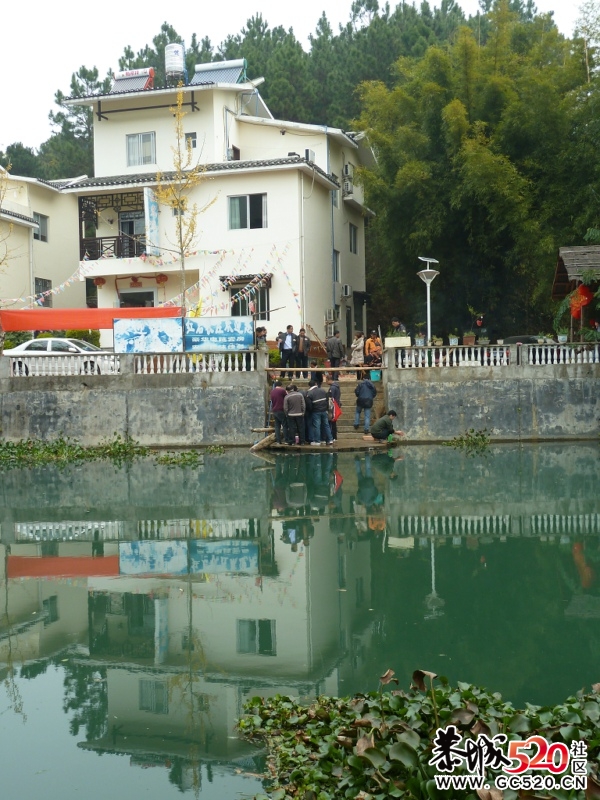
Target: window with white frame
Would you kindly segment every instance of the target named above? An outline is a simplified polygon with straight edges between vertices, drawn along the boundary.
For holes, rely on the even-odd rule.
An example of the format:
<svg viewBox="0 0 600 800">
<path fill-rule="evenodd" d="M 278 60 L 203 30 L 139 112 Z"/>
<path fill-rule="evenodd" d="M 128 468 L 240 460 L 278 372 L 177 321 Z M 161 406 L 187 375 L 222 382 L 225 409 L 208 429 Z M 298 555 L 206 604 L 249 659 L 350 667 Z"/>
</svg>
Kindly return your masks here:
<svg viewBox="0 0 600 800">
<path fill-rule="evenodd" d="M 185 142 L 187 147 L 194 149 L 197 147 L 197 137 L 196 132 L 185 133 Z"/>
<path fill-rule="evenodd" d="M 50 293 L 52 288 L 52 281 L 48 279 L 38 278 L 34 278 L 34 290 L 36 297 L 36 301 L 37 305 L 42 305 L 47 308 L 52 307 L 52 294 Z"/>
<path fill-rule="evenodd" d="M 48 223 L 49 219 L 47 216 L 34 212 L 33 217 L 34 221 L 38 224 L 38 228 L 34 228 L 33 238 L 40 241 L 44 242 L 48 242 Z"/>
<path fill-rule="evenodd" d="M 358 254 L 358 227 L 350 222 L 349 225 L 349 246 L 350 252 L 354 254 Z"/>
<path fill-rule="evenodd" d="M 127 162 L 127 166 L 142 166 L 156 163 L 156 141 L 155 132 L 130 134 L 126 136 Z"/>
<path fill-rule="evenodd" d="M 229 229 L 246 229 L 267 228 L 267 195 L 264 193 L 228 197 Z"/>
<path fill-rule="evenodd" d="M 270 320 L 270 291 L 268 286 L 263 286 L 253 289 L 250 296 L 238 296 L 238 293 L 244 288 L 245 284 L 233 284 L 230 288 L 230 299 L 236 301 L 231 304 L 231 316 L 247 317 L 252 316 L 257 320 Z"/>
<path fill-rule="evenodd" d="M 276 656 L 276 621 L 265 619 L 241 619 L 237 621 L 237 652 L 240 654 L 254 654 L 261 655 Z"/>
</svg>

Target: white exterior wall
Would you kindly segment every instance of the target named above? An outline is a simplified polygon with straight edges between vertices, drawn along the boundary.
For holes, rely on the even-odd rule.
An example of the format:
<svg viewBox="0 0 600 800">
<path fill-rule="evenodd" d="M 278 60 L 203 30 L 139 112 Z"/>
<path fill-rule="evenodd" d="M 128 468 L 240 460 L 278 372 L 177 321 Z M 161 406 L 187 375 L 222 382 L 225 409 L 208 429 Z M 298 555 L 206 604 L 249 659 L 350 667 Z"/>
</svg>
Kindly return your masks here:
<svg viewBox="0 0 600 800">
<path fill-rule="evenodd" d="M 7 243 L 7 261 L 0 273 L 0 296 L 5 307 L 17 309 L 31 306 L 30 297 L 34 294 L 35 278 L 50 280 L 53 288 L 59 287 L 76 272 L 79 266 L 78 222 L 77 197 L 63 194 L 32 179 L 22 179 L 15 177 L 8 180 L 3 206 L 7 210 L 30 217 L 35 213 L 48 217 L 48 242 L 34 240 L 32 229 L 17 220 L 0 219 L 0 237 L 11 231 Z M 51 298 L 53 308 L 85 307 L 85 282 L 76 281 Z M 19 298 L 27 299 L 27 302 L 6 303 Z"/>
</svg>

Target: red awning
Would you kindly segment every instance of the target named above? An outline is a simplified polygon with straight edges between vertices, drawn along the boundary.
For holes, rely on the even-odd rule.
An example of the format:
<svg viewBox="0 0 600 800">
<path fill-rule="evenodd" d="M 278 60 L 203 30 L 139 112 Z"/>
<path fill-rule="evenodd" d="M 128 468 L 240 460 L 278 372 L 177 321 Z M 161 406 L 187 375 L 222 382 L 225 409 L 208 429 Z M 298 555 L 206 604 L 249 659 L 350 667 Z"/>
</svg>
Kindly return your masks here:
<svg viewBox="0 0 600 800">
<path fill-rule="evenodd" d="M 176 317 L 182 315 L 182 308 L 175 306 L 171 307 L 161 306 L 162 307 L 116 308 L 53 309 L 42 309 L 4 310 L 0 311 L 0 326 L 5 332 L 12 331 L 44 331 L 55 330 L 60 331 L 94 329 L 112 329 L 114 318 L 153 318 Z"/>
<path fill-rule="evenodd" d="M 83 556 L 66 556 L 34 557 L 9 555 L 7 559 L 7 575 L 8 579 L 23 578 L 66 577 L 86 577 L 119 576 L 119 555 L 101 557 Z"/>
</svg>

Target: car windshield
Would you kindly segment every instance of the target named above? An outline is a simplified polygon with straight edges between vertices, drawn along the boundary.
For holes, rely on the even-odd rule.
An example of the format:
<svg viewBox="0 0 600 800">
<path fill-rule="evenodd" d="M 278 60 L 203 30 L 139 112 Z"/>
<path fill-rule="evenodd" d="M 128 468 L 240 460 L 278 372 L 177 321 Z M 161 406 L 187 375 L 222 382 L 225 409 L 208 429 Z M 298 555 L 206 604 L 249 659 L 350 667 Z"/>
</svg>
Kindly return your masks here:
<svg viewBox="0 0 600 800">
<path fill-rule="evenodd" d="M 82 340 L 74 339 L 69 339 L 68 342 L 76 346 L 83 351 L 98 351 L 101 349 L 96 346 L 88 342 Z"/>
</svg>

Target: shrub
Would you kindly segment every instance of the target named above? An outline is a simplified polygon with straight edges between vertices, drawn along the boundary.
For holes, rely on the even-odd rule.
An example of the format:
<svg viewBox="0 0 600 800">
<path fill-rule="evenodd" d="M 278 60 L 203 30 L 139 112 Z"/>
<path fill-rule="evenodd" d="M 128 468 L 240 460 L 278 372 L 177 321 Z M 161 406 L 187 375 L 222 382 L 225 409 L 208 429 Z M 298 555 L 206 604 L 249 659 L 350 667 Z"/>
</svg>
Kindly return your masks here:
<svg viewBox="0 0 600 800">
<path fill-rule="evenodd" d="M 278 349 L 269 349 L 269 367 L 279 367 L 281 363 L 280 353 Z"/>
</svg>

